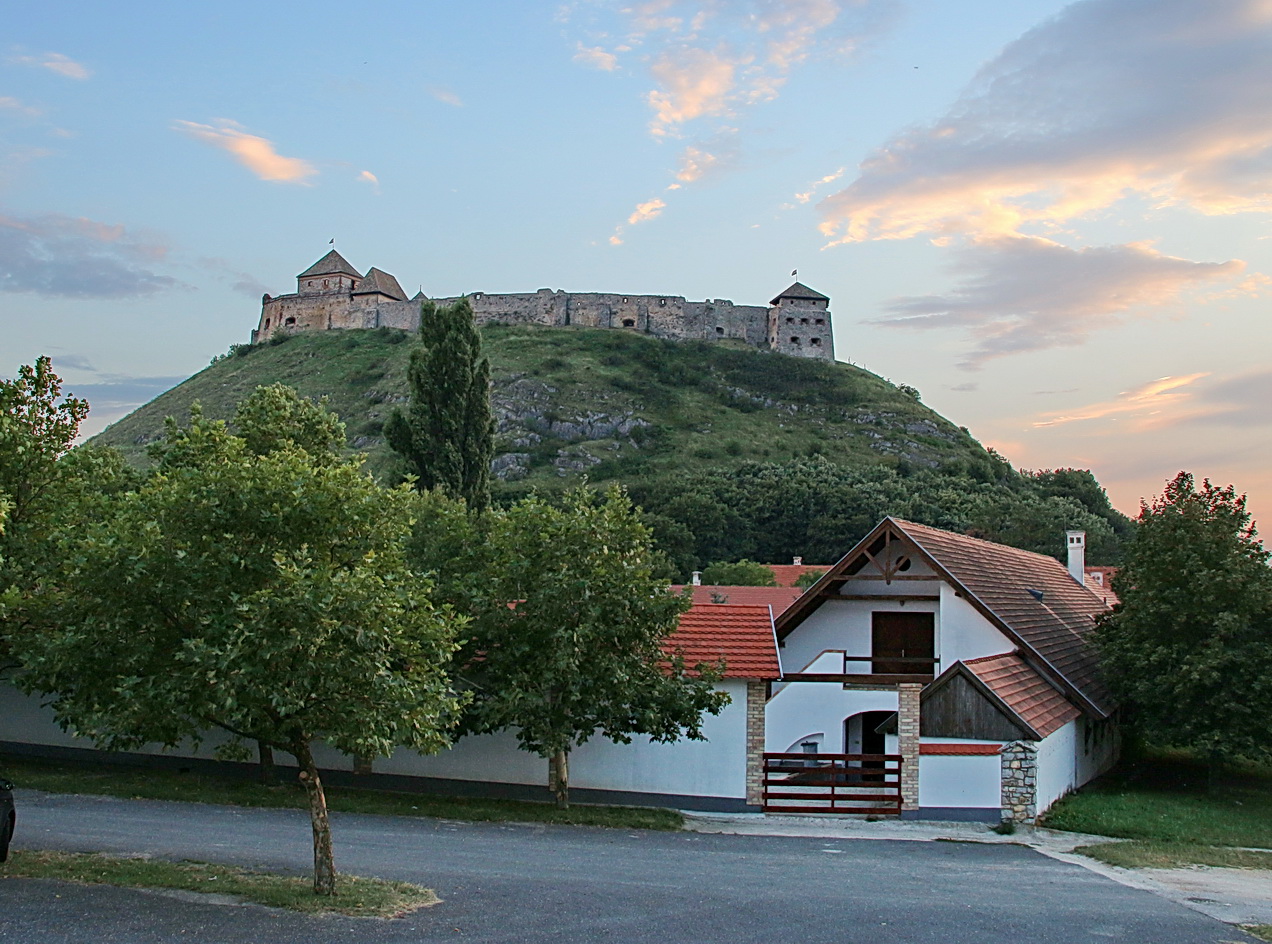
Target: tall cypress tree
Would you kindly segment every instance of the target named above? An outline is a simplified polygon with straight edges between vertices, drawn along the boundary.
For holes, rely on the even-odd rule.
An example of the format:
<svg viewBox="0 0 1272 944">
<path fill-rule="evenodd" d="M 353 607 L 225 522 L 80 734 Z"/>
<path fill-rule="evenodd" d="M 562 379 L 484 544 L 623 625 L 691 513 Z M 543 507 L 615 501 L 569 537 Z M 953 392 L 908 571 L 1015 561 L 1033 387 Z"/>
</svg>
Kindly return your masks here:
<svg viewBox="0 0 1272 944">
<path fill-rule="evenodd" d="M 490 406 L 490 366 L 482 350 L 470 302 L 465 298 L 441 309 L 429 300 L 422 303 L 419 346 L 411 353 L 409 368 L 410 402 L 406 414 L 395 408 L 384 431 L 389 445 L 404 458 L 421 491 L 436 488 L 465 501 L 471 510 L 482 511 L 490 505 L 489 480 L 493 446 L 494 423 Z"/>
</svg>

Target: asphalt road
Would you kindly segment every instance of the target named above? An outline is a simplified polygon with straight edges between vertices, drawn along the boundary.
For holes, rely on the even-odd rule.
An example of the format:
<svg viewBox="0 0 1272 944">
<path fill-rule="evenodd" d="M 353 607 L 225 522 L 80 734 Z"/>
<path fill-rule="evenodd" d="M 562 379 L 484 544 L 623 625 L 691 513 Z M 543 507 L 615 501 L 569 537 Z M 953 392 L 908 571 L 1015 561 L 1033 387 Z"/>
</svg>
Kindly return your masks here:
<svg viewBox="0 0 1272 944">
<path fill-rule="evenodd" d="M 254 906 L 218 904 L 150 892 L 17 879 L 0 881 L 0 940 L 1 944 L 137 943 L 180 941 L 332 944 L 454 941 L 757 944 L 910 944 L 1081 944 L 1088 941 L 1145 944 L 1212 944 L 1252 940 L 1235 929 L 1170 902 L 1017 846 L 716 835 L 488 824 L 335 814 L 333 822 L 338 870 L 410 881 L 434 888 L 444 903 L 398 920 L 311 918 Z M 18 848 L 139 853 L 305 872 L 311 864 L 307 815 L 299 812 L 20 792 Z"/>
</svg>

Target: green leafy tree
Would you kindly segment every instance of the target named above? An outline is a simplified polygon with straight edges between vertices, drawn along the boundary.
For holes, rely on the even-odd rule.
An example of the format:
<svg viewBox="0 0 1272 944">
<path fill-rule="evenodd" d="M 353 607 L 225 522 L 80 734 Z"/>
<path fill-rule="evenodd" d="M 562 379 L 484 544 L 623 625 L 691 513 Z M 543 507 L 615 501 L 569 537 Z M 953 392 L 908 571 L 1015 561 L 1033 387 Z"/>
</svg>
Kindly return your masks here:
<svg viewBox="0 0 1272 944">
<path fill-rule="evenodd" d="M 598 734 L 623 744 L 640 734 L 665 743 L 684 737 L 701 739 L 703 712 L 719 713 L 728 697 L 714 689 L 716 667 L 696 666 L 689 672 L 681 659 L 665 655 L 662 642 L 674 631 L 689 600 L 668 593 L 646 530 L 624 493 L 615 487 L 603 496 L 581 489 L 568 493 L 559 507 L 533 496 L 489 518 L 488 548 L 494 563 L 485 582 L 487 601 L 475 616 L 463 656 L 466 675 L 475 683 L 474 699 L 466 715 L 465 730 L 479 734 L 514 728 L 521 747 L 549 760 L 549 783 L 561 807 L 568 806 L 568 759 L 571 749 Z"/>
<path fill-rule="evenodd" d="M 295 755 L 310 802 L 316 893 L 334 894 L 336 877 L 324 791 L 311 748 L 317 739 L 355 756 L 382 756 L 399 744 L 427 752 L 442 748 L 460 707 L 447 676 L 458 618 L 432 602 L 429 582 L 406 563 L 404 549 L 420 499 L 410 488 L 380 489 L 355 462 L 316 457 L 290 440 L 260 456 L 226 426 L 194 414 L 189 429 L 172 431 L 155 474 L 135 490 L 107 497 L 96 520 L 62 535 L 63 566 L 38 588 L 44 608 L 43 624 L 16 637 L 26 689 L 47 692 L 60 724 L 108 749 L 130 749 L 149 741 L 171 746 L 217 728 L 237 739 L 255 740 Z"/>
<path fill-rule="evenodd" d="M 422 305 L 419 346 L 411 352 L 409 368 L 410 403 L 406 414 L 396 408 L 385 425 L 385 438 L 393 450 L 402 456 L 421 491 L 439 488 L 465 501 L 471 510 L 484 511 L 490 504 L 490 465 L 493 455 L 494 423 L 490 406 L 490 369 L 488 359 L 482 354 L 480 335 L 475 325 L 470 302 L 465 298 L 442 308 L 427 300 Z"/>
<path fill-rule="evenodd" d="M 1218 487 L 1205 480 L 1198 489 L 1192 475 L 1182 471 L 1151 504 L 1142 505 L 1136 536 L 1113 583 L 1122 604 L 1100 623 L 1095 638 L 1101 652 L 1105 676 L 1128 712 L 1134 728 L 1152 742 L 1194 749 L 1211 760 L 1212 778 L 1225 760 L 1238 755 L 1261 761 L 1272 758 L 1272 573 L 1268 566 L 1269 554 L 1258 539 L 1244 500 L 1231 486 Z"/>
<path fill-rule="evenodd" d="M 750 560 L 745 559 L 735 562 L 717 562 L 706 567 L 701 574 L 702 583 L 708 585 L 773 587 L 777 586 L 776 578 L 771 568 L 766 565 Z"/>
<path fill-rule="evenodd" d="M 823 570 L 811 570 L 803 573 L 794 582 L 794 587 L 805 589 L 814 585 L 827 572 Z"/>
</svg>

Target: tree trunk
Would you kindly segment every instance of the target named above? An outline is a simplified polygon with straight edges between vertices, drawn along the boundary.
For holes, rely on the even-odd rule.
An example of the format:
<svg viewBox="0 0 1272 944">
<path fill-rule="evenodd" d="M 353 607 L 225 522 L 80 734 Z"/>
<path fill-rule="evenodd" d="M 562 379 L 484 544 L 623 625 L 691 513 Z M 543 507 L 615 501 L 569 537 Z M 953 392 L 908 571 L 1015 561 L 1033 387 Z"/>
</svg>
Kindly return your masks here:
<svg viewBox="0 0 1272 944">
<path fill-rule="evenodd" d="M 555 796 L 557 809 L 568 809 L 569 805 L 568 799 L 569 777 L 568 751 L 561 750 L 554 753 L 550 759 L 549 772 L 549 787 Z"/>
<path fill-rule="evenodd" d="M 353 755 L 353 763 L 352 772 L 357 775 L 370 775 L 373 771 L 373 757 L 369 755 L 359 754 Z"/>
<path fill-rule="evenodd" d="M 1209 753 L 1208 761 L 1207 782 L 1207 795 L 1214 796 L 1218 791 L 1223 764 L 1223 757 L 1219 751 L 1212 749 Z"/>
<path fill-rule="evenodd" d="M 261 784 L 268 786 L 275 786 L 278 782 L 278 778 L 271 746 L 263 741 L 257 740 L 258 752 L 258 777 Z"/>
<path fill-rule="evenodd" d="M 299 778 L 306 789 L 309 800 L 313 841 L 314 869 L 314 894 L 332 896 L 336 895 L 334 859 L 327 808 L 322 784 L 307 740 L 297 738 L 292 749 L 301 768 Z"/>
</svg>

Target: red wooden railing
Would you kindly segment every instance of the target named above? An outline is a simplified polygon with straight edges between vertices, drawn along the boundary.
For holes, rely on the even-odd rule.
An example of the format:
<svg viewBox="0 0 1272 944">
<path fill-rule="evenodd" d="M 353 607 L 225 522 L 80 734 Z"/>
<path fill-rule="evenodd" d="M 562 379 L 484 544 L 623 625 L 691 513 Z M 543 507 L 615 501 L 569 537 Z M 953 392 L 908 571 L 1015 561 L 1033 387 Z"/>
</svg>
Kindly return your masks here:
<svg viewBox="0 0 1272 944">
<path fill-rule="evenodd" d="M 901 756 L 882 754 L 843 754 L 765 753 L 763 757 L 763 807 L 766 812 L 839 813 L 870 815 L 899 815 L 901 811 Z"/>
</svg>

